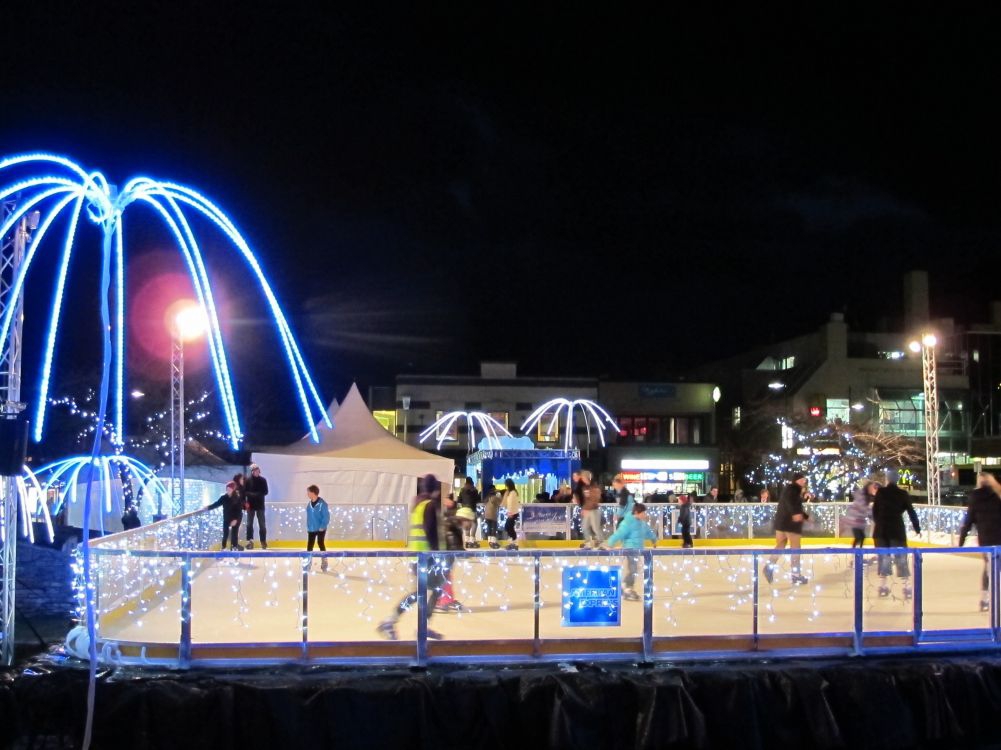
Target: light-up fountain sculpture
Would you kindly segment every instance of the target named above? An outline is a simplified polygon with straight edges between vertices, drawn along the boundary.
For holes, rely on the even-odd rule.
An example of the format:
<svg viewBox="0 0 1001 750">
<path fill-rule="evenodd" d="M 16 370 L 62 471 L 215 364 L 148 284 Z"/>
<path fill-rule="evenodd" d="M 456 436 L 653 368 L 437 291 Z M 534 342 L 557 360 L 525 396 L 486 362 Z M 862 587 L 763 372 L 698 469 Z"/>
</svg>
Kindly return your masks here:
<svg viewBox="0 0 1001 750">
<path fill-rule="evenodd" d="M 14 353 L 18 361 L 17 382 L 20 386 L 20 350 L 13 352 L 14 341 L 20 342 L 20 319 L 28 276 L 37 258 L 56 243 L 45 243 L 55 225 L 65 225 L 57 256 L 54 293 L 43 346 L 38 389 L 31 422 L 35 441 L 42 440 L 63 304 L 71 260 L 77 250 L 77 235 L 83 223 L 97 227 L 101 240 L 99 257 L 93 260 L 100 269 L 99 301 L 101 306 L 102 364 L 98 417 L 84 495 L 83 574 L 85 585 L 90 583 L 89 528 L 92 486 L 104 467 L 101 454 L 105 422 L 110 422 L 111 444 L 122 446 L 126 397 L 125 372 L 125 265 L 127 261 L 123 214 L 134 204 L 144 206 L 167 230 L 188 271 L 197 301 L 208 323 L 207 342 L 226 429 L 233 449 L 239 446 L 243 433 L 211 281 L 204 261 L 196 228 L 203 223 L 218 232 L 245 262 L 267 304 L 291 372 L 295 393 L 313 441 L 319 441 L 313 414 L 317 411 L 329 424 L 324 401 L 320 398 L 289 324 L 256 257 L 231 219 L 207 197 L 184 185 L 143 176 L 131 179 L 118 189 L 99 172 L 86 170 L 65 157 L 36 153 L 0 159 L 0 199 L 6 207 L 0 228 L 0 239 L 15 233 L 14 253 L 3 258 L 4 281 L 0 288 L 0 346 L 3 354 Z M 3 550 L 4 578 L 2 656 L 8 660 L 12 653 L 13 598 L 12 587 L 16 558 L 9 528 Z M 10 490 L 2 498 L 7 521 L 15 517 L 18 500 Z M 88 603 L 87 624 L 92 649 L 94 643 L 93 614 Z M 22 406 L 11 406 L 10 390 L 3 410 L 9 415 Z M 92 670 L 97 655 L 91 652 Z M 26 221 L 30 218 L 30 236 Z"/>
<path fill-rule="evenodd" d="M 570 400 L 565 398 L 556 398 L 542 404 L 527 417 L 521 428 L 526 433 L 540 423 L 547 415 L 552 414 L 543 426 L 547 435 L 551 435 L 558 426 L 560 416 L 565 412 L 566 426 L 564 444 L 566 450 L 572 449 L 574 441 L 574 427 L 575 411 L 580 410 L 586 428 L 588 445 L 590 441 L 592 423 L 598 434 L 602 446 L 605 447 L 604 431 L 610 428 L 618 433 L 619 427 L 605 409 L 594 401 L 583 399 Z"/>
<path fill-rule="evenodd" d="M 486 437 L 491 447 L 500 448 L 500 435 L 511 436 L 507 428 L 489 414 L 477 411 L 454 411 L 446 413 L 422 431 L 418 436 L 419 442 L 423 443 L 432 436 L 436 436 L 437 443 L 436 447 L 440 449 L 443 443 L 447 440 L 452 427 L 460 420 L 466 420 L 468 447 L 470 452 L 476 451 L 475 431 L 478 424 L 481 433 Z"/>
</svg>

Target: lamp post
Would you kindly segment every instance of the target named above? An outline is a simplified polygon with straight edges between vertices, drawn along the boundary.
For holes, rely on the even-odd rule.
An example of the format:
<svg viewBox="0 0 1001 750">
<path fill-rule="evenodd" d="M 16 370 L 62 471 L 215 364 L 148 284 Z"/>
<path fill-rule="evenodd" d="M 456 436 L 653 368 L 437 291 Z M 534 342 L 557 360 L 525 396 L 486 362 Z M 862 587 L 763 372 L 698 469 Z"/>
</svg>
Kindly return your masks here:
<svg viewBox="0 0 1001 750">
<path fill-rule="evenodd" d="M 192 302 L 183 302 L 175 306 L 171 321 L 171 351 L 170 374 L 171 398 L 170 408 L 171 416 L 171 435 L 170 466 L 172 513 L 175 517 L 184 512 L 185 448 L 184 342 L 193 340 L 203 335 L 207 327 L 207 316 L 200 306 Z"/>
<path fill-rule="evenodd" d="M 939 413 L 935 348 L 937 344 L 937 337 L 932 333 L 924 333 L 919 340 L 910 341 L 909 347 L 912 353 L 921 353 L 924 396 L 924 425 L 925 433 L 927 486 L 928 504 L 939 505 L 941 501 L 941 480 L 937 460 L 939 445 Z"/>
<path fill-rule="evenodd" d="M 404 443 L 408 443 L 408 418 L 411 402 L 411 396 L 402 396 L 401 399 L 404 415 L 404 426 L 403 437 Z"/>
</svg>

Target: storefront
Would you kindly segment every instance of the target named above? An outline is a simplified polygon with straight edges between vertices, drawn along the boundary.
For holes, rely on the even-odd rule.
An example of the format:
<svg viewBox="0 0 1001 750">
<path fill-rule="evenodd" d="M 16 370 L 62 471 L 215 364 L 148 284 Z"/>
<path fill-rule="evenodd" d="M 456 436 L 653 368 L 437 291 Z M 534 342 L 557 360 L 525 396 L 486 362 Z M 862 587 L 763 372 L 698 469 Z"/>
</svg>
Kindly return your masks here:
<svg viewBox="0 0 1001 750">
<path fill-rule="evenodd" d="M 639 498 L 666 495 L 672 493 L 676 495 L 695 493 L 704 496 L 717 481 L 718 471 L 718 454 L 715 448 L 703 447 L 641 450 L 634 447 L 609 447 L 608 466 L 611 475 L 622 474 L 628 490 Z"/>
</svg>

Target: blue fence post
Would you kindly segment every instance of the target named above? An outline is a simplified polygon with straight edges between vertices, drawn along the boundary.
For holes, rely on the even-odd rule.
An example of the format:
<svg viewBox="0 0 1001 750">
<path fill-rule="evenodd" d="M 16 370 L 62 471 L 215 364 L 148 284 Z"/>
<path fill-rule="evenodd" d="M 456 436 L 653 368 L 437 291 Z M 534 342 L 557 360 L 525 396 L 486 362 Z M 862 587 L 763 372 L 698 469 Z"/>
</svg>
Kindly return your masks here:
<svg viewBox="0 0 1001 750">
<path fill-rule="evenodd" d="M 417 557 L 417 606 L 418 610 L 417 645 L 416 665 L 420 667 L 426 666 L 427 662 L 428 601 L 428 567 L 431 563 L 431 557 L 428 553 L 420 552 Z"/>
<path fill-rule="evenodd" d="M 181 560 L 181 607 L 180 611 L 181 627 L 179 650 L 178 654 L 179 666 L 185 669 L 189 668 L 191 663 L 191 561 L 189 555 L 182 555 Z"/>
<path fill-rule="evenodd" d="M 921 640 L 922 635 L 923 617 L 923 598 L 922 594 L 923 586 L 923 557 L 921 549 L 915 549 L 914 554 L 913 599 L 913 617 L 914 645 L 918 646 Z"/>
<path fill-rule="evenodd" d="M 652 642 L 653 632 L 653 588 L 654 570 L 653 566 L 654 556 L 652 550 L 644 550 L 643 556 L 644 570 L 643 622 L 642 645 L 644 661 L 650 661 L 653 653 Z"/>
<path fill-rule="evenodd" d="M 311 566 L 311 554 L 300 558 L 302 573 L 302 599 L 301 610 L 302 614 L 301 625 L 302 634 L 301 645 L 301 652 L 303 661 L 307 662 L 309 658 L 308 617 L 308 602 L 309 574 Z"/>
<path fill-rule="evenodd" d="M 1001 558 L 998 547 L 993 547 L 989 556 L 990 566 L 990 616 L 989 620 L 994 642 L 998 643 L 1001 632 L 1001 609 L 999 609 L 999 594 L 1001 594 L 1001 581 L 999 581 L 999 573 L 1001 573 Z"/>
<path fill-rule="evenodd" d="M 760 571 L 760 552 L 754 550 L 752 553 L 752 650 L 757 651 L 759 647 L 759 603 L 760 587 L 759 583 Z"/>
<path fill-rule="evenodd" d="M 537 658 L 541 656 L 540 632 L 541 584 L 541 555 L 539 551 L 533 551 L 533 568 L 534 572 L 533 593 L 533 656 Z"/>
<path fill-rule="evenodd" d="M 863 655 L 863 630 L 864 626 L 863 617 L 863 587 L 864 559 L 863 548 L 859 547 L 853 551 L 854 558 L 853 595 L 853 649 L 855 655 Z"/>
</svg>

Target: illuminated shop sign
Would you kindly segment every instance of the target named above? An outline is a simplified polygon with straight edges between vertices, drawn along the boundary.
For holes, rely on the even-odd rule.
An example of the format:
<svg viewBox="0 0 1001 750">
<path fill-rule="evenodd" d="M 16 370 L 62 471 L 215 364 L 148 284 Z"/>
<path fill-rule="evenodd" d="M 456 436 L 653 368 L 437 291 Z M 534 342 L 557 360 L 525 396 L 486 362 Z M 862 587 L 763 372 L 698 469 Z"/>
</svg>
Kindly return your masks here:
<svg viewBox="0 0 1001 750">
<path fill-rule="evenodd" d="M 709 459 L 636 459 L 624 458 L 621 463 L 621 468 L 624 472 L 628 470 L 667 471 L 709 471 Z"/>
<path fill-rule="evenodd" d="M 666 471 L 654 472 L 648 471 L 642 472 L 633 471 L 621 473 L 624 482 L 631 483 L 672 482 L 679 482 L 702 483 L 705 481 L 705 473 L 701 472 L 686 472 L 676 471 L 670 472 Z"/>
</svg>

